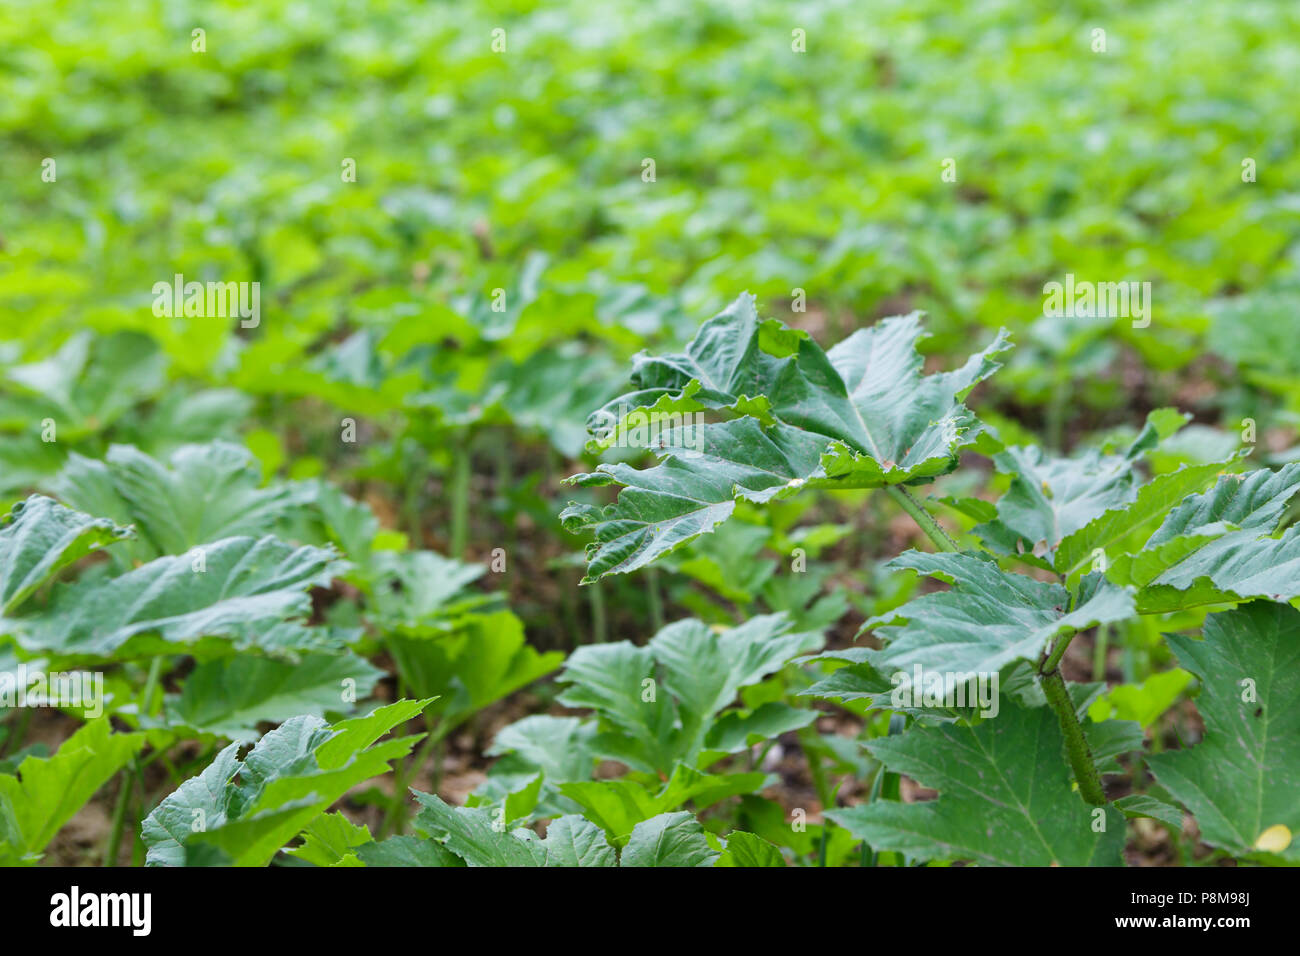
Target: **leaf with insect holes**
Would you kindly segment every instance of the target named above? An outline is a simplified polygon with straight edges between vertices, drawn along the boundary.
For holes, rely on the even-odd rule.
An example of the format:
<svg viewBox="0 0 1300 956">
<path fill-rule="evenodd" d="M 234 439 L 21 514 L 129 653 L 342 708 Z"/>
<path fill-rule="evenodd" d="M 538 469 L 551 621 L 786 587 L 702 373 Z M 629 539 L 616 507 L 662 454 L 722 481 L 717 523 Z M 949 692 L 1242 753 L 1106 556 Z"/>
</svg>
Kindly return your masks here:
<svg viewBox="0 0 1300 956">
<path fill-rule="evenodd" d="M 874 488 L 932 479 L 954 469 L 960 451 L 976 442 L 983 428 L 962 402 L 968 393 L 1000 366 L 995 359 L 1011 347 L 1006 333 L 955 371 L 922 375 L 922 357 L 915 347 L 922 335 L 919 314 L 890 318 L 858 331 L 827 352 L 805 333 L 772 320 L 759 322 L 752 297 L 744 294 L 726 310 L 707 322 L 681 355 L 636 358 L 632 377 L 638 389 L 595 413 L 605 443 L 650 445 L 663 463 L 641 471 L 624 464 L 602 465 L 593 473 L 572 476 L 569 482 L 585 486 L 622 485 L 617 502 L 603 509 L 574 503 L 561 514 L 569 531 L 594 530 L 585 582 L 637 569 L 729 519 L 738 501 L 762 503 L 809 488 Z M 729 421 L 703 423 L 681 417 L 707 411 L 734 415 Z"/>
<path fill-rule="evenodd" d="M 1124 816 L 1112 806 L 1092 808 L 1075 792 L 1056 716 L 1048 708 L 1024 709 L 1007 699 L 997 718 L 974 724 L 914 725 L 902 734 L 869 741 L 866 747 L 890 769 L 940 792 L 937 801 L 907 804 L 883 800 L 827 812 L 828 817 L 877 851 L 895 851 L 920 860 L 949 859 L 999 866 L 1121 866 L 1125 835 Z"/>
<path fill-rule="evenodd" d="M 390 771 L 391 761 L 406 756 L 423 734 L 375 742 L 420 713 L 431 701 L 402 701 L 375 709 L 370 714 L 331 725 L 313 716 L 294 717 L 264 736 L 242 759 L 238 756 L 239 742 L 224 748 L 201 774 L 184 782 L 155 808 L 141 826 L 147 852 L 146 865 L 187 866 L 188 853 L 200 843 L 240 866 L 262 866 L 352 787 Z"/>
<path fill-rule="evenodd" d="M 87 578 L 56 590 L 50 603 L 39 615 L 7 622 L 19 645 L 28 651 L 72 658 L 119 658 L 178 650 L 208 637 L 228 640 L 236 646 L 257 647 L 266 633 L 275 634 L 277 626 L 306 616 L 311 610 L 309 588 L 327 585 L 341 566 L 334 551 L 304 546 L 295 548 L 273 537 L 235 537 L 205 545 L 201 554 L 163 557 L 114 578 Z"/>
<path fill-rule="evenodd" d="M 1278 826 L 1300 833 L 1300 729 L 1300 611 L 1286 605 L 1259 601 L 1206 618 L 1203 640 L 1175 634 L 1167 637 L 1181 666 L 1195 673 L 1202 683 L 1195 704 L 1205 726 L 1205 738 L 1187 749 L 1150 755 L 1145 759 L 1160 784 L 1197 819 L 1203 841 L 1246 858 L 1266 852 L 1292 865 L 1300 863 L 1300 842 L 1272 845 L 1264 835 Z"/>
<path fill-rule="evenodd" d="M 95 518 L 59 504 L 46 496 L 32 495 L 24 501 L 15 504 L 0 526 L 0 614 L 10 614 L 45 582 L 62 569 L 93 551 L 129 536 L 131 532 L 106 518 Z"/>
</svg>

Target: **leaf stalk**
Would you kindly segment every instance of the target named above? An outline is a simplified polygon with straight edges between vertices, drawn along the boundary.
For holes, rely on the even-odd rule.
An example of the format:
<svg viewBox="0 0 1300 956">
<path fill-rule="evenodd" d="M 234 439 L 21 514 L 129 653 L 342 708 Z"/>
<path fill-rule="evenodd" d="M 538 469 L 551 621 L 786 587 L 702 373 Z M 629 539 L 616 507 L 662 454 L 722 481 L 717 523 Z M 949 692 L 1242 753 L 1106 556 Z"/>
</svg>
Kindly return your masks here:
<svg viewBox="0 0 1300 956">
<path fill-rule="evenodd" d="M 954 540 L 919 501 L 901 485 L 887 486 L 886 490 L 909 515 L 940 551 L 959 552 L 960 548 Z"/>
</svg>

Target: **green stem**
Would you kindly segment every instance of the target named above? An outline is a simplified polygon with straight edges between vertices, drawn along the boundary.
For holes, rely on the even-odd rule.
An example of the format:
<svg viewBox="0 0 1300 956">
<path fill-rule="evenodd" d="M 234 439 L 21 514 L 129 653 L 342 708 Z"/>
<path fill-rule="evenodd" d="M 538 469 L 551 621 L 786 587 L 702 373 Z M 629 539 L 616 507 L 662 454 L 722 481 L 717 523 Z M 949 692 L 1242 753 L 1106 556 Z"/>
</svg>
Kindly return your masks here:
<svg viewBox="0 0 1300 956">
<path fill-rule="evenodd" d="M 901 485 L 892 485 L 885 489 L 909 515 L 940 551 L 957 552 L 961 549 L 936 520 L 914 496 Z"/>
<path fill-rule="evenodd" d="M 160 678 L 162 662 L 162 656 L 154 656 L 151 661 L 146 681 L 139 698 L 138 705 L 139 716 L 143 718 L 149 715 L 152 705 L 152 699 Z"/>
<path fill-rule="evenodd" d="M 1110 632 L 1109 625 L 1104 624 L 1098 627 L 1094 648 L 1093 661 L 1093 681 L 1101 681 L 1105 679 Z"/>
<path fill-rule="evenodd" d="M 814 724 L 800 729 L 799 736 L 815 791 L 822 808 L 822 830 L 818 853 L 818 866 L 826 867 L 828 833 L 831 822 L 825 815 L 826 811 L 833 808 L 833 800 L 826 776 L 825 770 L 816 751 L 818 744 L 816 728 Z"/>
<path fill-rule="evenodd" d="M 469 491 L 471 475 L 471 461 L 469 441 L 465 440 L 456 449 L 451 485 L 451 556 L 459 560 L 463 559 L 467 545 L 469 512 Z"/>
<path fill-rule="evenodd" d="M 1047 672 L 1040 672 L 1040 682 L 1049 705 L 1056 714 L 1065 739 L 1068 758 L 1081 794 L 1087 802 L 1095 806 L 1103 806 L 1108 802 L 1092 754 L 1060 671 L 1054 668 Z"/>
<path fill-rule="evenodd" d="M 658 570 L 656 566 L 652 565 L 646 568 L 645 581 L 652 628 L 656 633 L 664 627 L 665 621 L 663 602 L 661 597 Z"/>
<path fill-rule="evenodd" d="M 418 546 L 423 544 L 423 533 L 421 515 L 423 504 L 423 496 L 427 475 L 427 457 L 417 445 L 413 449 L 408 445 L 405 456 L 406 482 L 404 497 L 405 521 L 410 529 L 411 539 Z"/>
<path fill-rule="evenodd" d="M 592 643 L 606 643 L 608 639 L 606 613 L 603 592 L 601 583 L 597 581 L 590 585 L 589 591 L 592 625 Z"/>
<path fill-rule="evenodd" d="M 132 766 L 128 766 L 119 773 L 119 790 L 102 865 L 106 867 L 115 867 L 117 863 L 125 821 L 135 780 Z"/>
<path fill-rule="evenodd" d="M 433 752 L 436 756 L 430 791 L 436 793 L 441 781 L 443 744 L 446 737 L 454 727 L 446 722 L 436 722 L 426 714 L 426 738 L 414 757 L 399 762 L 395 775 L 394 800 L 380 825 L 381 836 L 391 832 L 398 836 L 404 832 L 407 814 L 407 799 L 405 795 L 408 783 L 413 783 Z"/>
</svg>

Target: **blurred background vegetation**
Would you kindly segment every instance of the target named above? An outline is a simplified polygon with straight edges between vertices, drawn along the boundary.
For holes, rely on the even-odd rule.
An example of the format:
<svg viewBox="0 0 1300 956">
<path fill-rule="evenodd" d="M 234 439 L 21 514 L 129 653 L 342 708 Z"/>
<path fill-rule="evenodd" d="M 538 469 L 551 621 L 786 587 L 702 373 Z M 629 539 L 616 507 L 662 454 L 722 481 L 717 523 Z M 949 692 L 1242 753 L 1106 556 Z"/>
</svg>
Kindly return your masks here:
<svg viewBox="0 0 1300 956">
<path fill-rule="evenodd" d="M 265 480 L 327 475 L 364 500 L 411 544 L 478 561 L 504 546 L 514 563 L 507 587 L 536 644 L 565 647 L 607 634 L 642 639 L 670 603 L 725 621 L 748 609 L 812 601 L 823 578 L 799 595 L 770 595 L 772 555 L 799 543 L 834 557 L 822 575 L 872 559 L 870 537 L 846 536 L 863 502 L 799 504 L 683 551 L 670 594 L 638 577 L 579 593 L 576 551 L 554 517 L 572 493 L 558 479 L 583 467 L 586 413 L 624 386 L 628 359 L 639 348 L 680 347 L 700 321 L 749 289 L 765 312 L 809 330 L 825 344 L 882 315 L 925 309 L 937 362 L 1008 325 L 1020 348 L 976 403 L 1007 440 L 1032 438 L 1066 450 L 1099 441 L 1165 403 L 1195 414 L 1172 453 L 1203 461 L 1239 445 L 1242 418 L 1257 420 L 1263 460 L 1294 445 L 1300 404 L 1300 116 L 1289 79 L 1300 73 L 1300 7 L 1291 2 L 982 2 L 638 3 L 211 2 L 7 0 L 0 11 L 0 493 L 12 500 L 51 481 L 71 451 L 97 457 L 117 441 L 163 456 L 183 443 L 225 438 L 245 443 L 261 461 Z M 179 272 L 189 280 L 260 281 L 262 320 L 255 330 L 215 318 L 156 318 L 151 287 Z M 1151 281 L 1153 320 L 1043 318 L 1043 285 L 1068 273 L 1093 281 Z M 58 421 L 59 442 L 41 441 L 44 419 Z M 340 442 L 342 419 L 356 421 L 357 442 Z M 57 181 L 42 181 L 43 159 L 56 160 Z M 492 311 L 493 289 L 505 289 L 506 311 Z M 955 160 L 956 183 L 942 180 L 944 159 Z M 791 311 L 800 288 L 808 311 Z"/>
</svg>

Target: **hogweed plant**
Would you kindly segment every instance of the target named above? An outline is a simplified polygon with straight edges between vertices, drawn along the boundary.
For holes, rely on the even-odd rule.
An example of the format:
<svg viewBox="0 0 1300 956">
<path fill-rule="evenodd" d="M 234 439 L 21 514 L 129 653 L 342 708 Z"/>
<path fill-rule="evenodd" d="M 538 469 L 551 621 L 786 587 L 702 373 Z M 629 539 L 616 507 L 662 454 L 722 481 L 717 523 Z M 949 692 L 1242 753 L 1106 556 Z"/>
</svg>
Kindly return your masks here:
<svg viewBox="0 0 1300 956">
<path fill-rule="evenodd" d="M 887 493 L 933 543 L 933 552 L 907 551 L 889 564 L 948 584 L 864 622 L 882 647 L 853 647 L 804 659 L 821 674 L 804 694 L 903 716 L 907 729 L 865 743 L 886 769 L 939 792 L 936 800 L 909 804 L 880 798 L 825 814 L 873 851 L 903 854 L 907 859 L 1030 865 L 1121 865 L 1127 818 L 1145 816 L 1181 828 L 1184 810 L 1196 819 L 1203 842 L 1240 859 L 1268 863 L 1300 863 L 1300 805 L 1294 801 L 1300 766 L 1300 614 L 1290 603 L 1300 595 L 1300 525 L 1277 532 L 1300 482 L 1300 462 L 1273 469 L 1245 470 L 1246 451 L 1146 478 L 1138 468 L 1188 417 L 1168 408 L 1153 411 L 1131 443 L 1060 457 L 1035 446 L 1007 446 L 964 403 L 974 387 L 994 373 L 1012 346 L 1005 331 L 956 370 L 924 374 L 919 314 L 887 318 L 824 351 L 808 333 L 757 316 L 754 299 L 744 294 L 702 327 L 681 354 L 636 356 L 632 390 L 592 414 L 601 425 L 591 450 L 635 444 L 639 432 L 659 463 L 642 469 L 620 461 L 568 479 L 580 487 L 620 486 L 616 501 L 604 507 L 573 502 L 561 515 L 568 529 L 590 531 L 585 583 L 646 567 L 731 519 L 740 503 L 761 507 L 814 490 L 871 489 Z M 1197 631 L 1163 638 L 1177 661 L 1199 680 L 1204 740 L 1171 753 L 1146 753 L 1142 726 L 1131 720 L 1091 719 L 1105 684 L 1067 682 L 1061 664 L 1077 634 L 1138 627 L 1152 618 L 1158 628 Z M 960 468 L 963 451 L 988 456 L 1007 491 L 995 502 L 970 497 L 920 498 L 919 490 Z M 1144 762 L 1156 786 L 1111 800 L 1106 779 L 1123 767 Z M 961 530 L 948 531 L 935 516 L 936 507 L 948 508 Z"/>
</svg>

